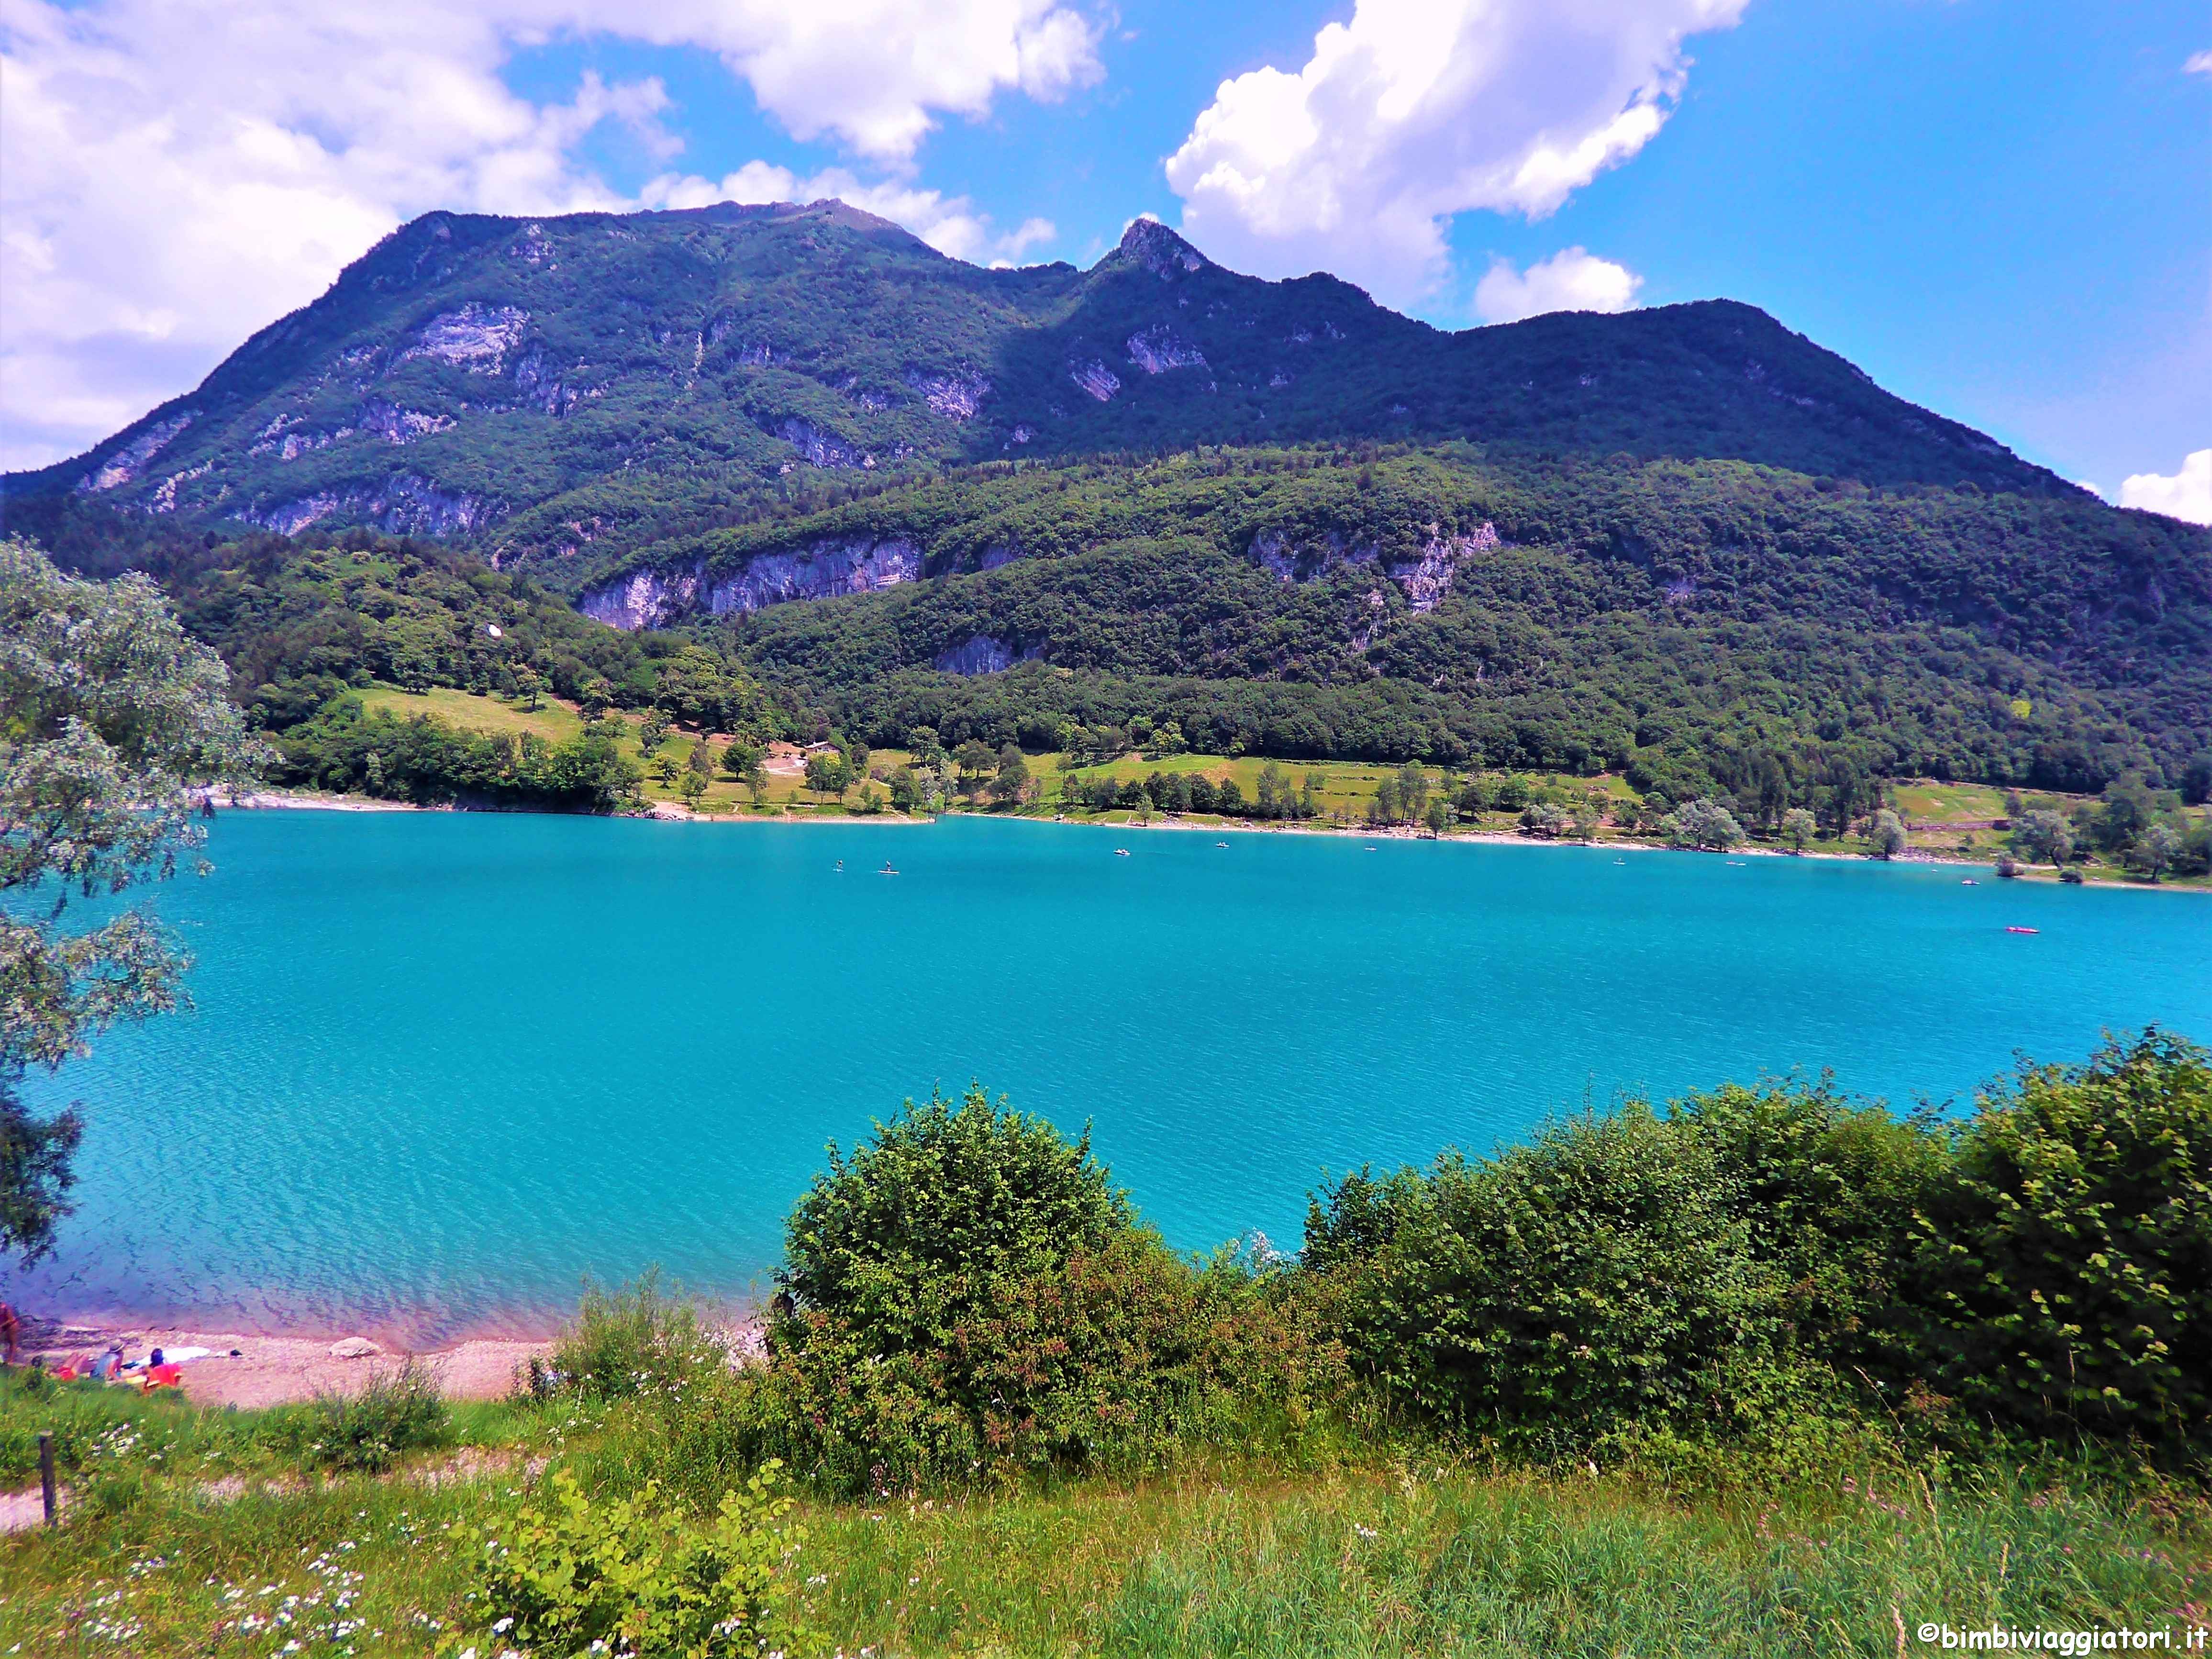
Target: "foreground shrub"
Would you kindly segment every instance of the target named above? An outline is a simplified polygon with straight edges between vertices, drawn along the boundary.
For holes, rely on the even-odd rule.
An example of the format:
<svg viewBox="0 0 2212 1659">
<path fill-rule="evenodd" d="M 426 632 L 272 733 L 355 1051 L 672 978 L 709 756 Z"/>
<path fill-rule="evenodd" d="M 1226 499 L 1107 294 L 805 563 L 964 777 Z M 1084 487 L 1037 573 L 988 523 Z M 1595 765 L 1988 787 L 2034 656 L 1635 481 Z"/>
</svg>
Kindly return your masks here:
<svg viewBox="0 0 2212 1659">
<path fill-rule="evenodd" d="M 309 1467 L 342 1472 L 382 1473 L 406 1452 L 445 1445 L 452 1437 L 452 1419 L 433 1374 L 410 1358 L 398 1370 L 374 1373 L 357 1394 L 323 1394 L 310 1406 L 279 1409 L 269 1414 L 263 1438 L 274 1449 L 292 1452 Z"/>
<path fill-rule="evenodd" d="M 858 1322 L 821 1310 L 799 1310 L 784 1323 L 754 1401 L 768 1435 L 761 1446 L 786 1453 L 834 1488 L 883 1492 L 933 1485 L 1000 1482 L 1021 1474 L 1152 1469 L 1193 1444 L 1279 1443 L 1340 1397 L 1348 1378 L 1340 1343 L 1307 1313 L 1299 1283 L 1285 1275 L 1256 1276 L 1235 1260 L 1196 1270 L 1146 1233 L 1136 1232 L 997 1288 L 994 1298 L 931 1341 L 883 1354 Z"/>
<path fill-rule="evenodd" d="M 1090 1154 L 1088 1133 L 1071 1145 L 1048 1121 L 995 1106 L 973 1085 L 957 1105 L 937 1094 L 920 1107 L 910 1102 L 848 1159 L 832 1144 L 828 1170 L 812 1182 L 787 1224 L 787 1262 L 779 1309 L 815 1310 L 844 1321 L 884 1354 L 937 1344 L 963 1321 L 995 1305 L 1003 1287 L 1128 1237 L 1135 1229 L 1128 1203 Z"/>
<path fill-rule="evenodd" d="M 2166 1457 L 2212 1457 L 2212 1054 L 2154 1030 L 2132 1042 L 2109 1042 L 2081 1067 L 2026 1065 L 2008 1086 L 1990 1091 L 1959 1143 L 1955 1166 L 1932 1196 L 1912 1295 L 1926 1316 L 1919 1334 L 1930 1371 L 1963 1405 L 2039 1433 L 2075 1431 L 2138 1440 Z"/>
<path fill-rule="evenodd" d="M 1784 1280 L 1755 1255 L 1750 1227 L 1729 1205 L 1729 1184 L 1713 1151 L 1696 1135 L 1634 1106 L 1611 1116 L 1579 1119 L 1545 1128 L 1533 1144 L 1479 1164 L 1448 1153 L 1426 1172 L 1349 1176 L 1315 1203 L 1307 1227 L 1306 1261 L 1343 1282 L 1347 1339 L 1357 1364 L 1398 1405 L 1437 1422 L 1516 1440 L 1581 1443 L 1648 1418 L 1725 1419 L 1774 1382 L 1782 1356 Z"/>
<path fill-rule="evenodd" d="M 1302 1320 L 1298 1288 L 1290 1276 L 1228 1253 L 1205 1269 L 1178 1258 L 1137 1221 L 1082 1139 L 1069 1143 L 1048 1122 L 997 1107 L 977 1088 L 956 1104 L 939 1097 L 906 1108 L 848 1159 L 836 1152 L 789 1223 L 787 1271 L 767 1328 L 768 1364 L 716 1401 L 701 1395 L 686 1414 L 714 1410 L 761 1455 L 775 1453 L 837 1489 L 879 1490 L 1004 1479 L 1015 1474 L 1146 1465 L 1194 1436 L 1249 1434 L 1261 1415 L 1297 1419 L 1342 1387 L 1342 1346 Z"/>
<path fill-rule="evenodd" d="M 750 1659 L 772 1651 L 792 1656 L 818 1650 L 819 1644 L 783 1611 L 790 1565 L 803 1542 L 804 1530 L 783 1524 L 793 1501 L 775 1492 L 777 1468 L 771 1463 L 738 1490 L 726 1491 L 714 1520 L 702 1527 L 656 1505 L 657 1489 L 649 1484 L 633 1499 L 590 1500 L 565 1469 L 553 1474 L 551 1505 L 517 1517 L 507 1540 L 482 1540 L 477 1596 L 496 1644 L 548 1656 L 615 1654 L 684 1656 L 684 1659 Z"/>
<path fill-rule="evenodd" d="M 1852 1103 L 1825 1077 L 1816 1085 L 1724 1085 L 1672 1103 L 1668 1120 L 1710 1154 L 1721 1182 L 1718 1196 L 1747 1228 L 1748 1249 L 1780 1281 L 1788 1333 L 1802 1350 L 1836 1364 L 1882 1364 L 1889 1351 L 1889 1326 L 1900 1280 L 1908 1273 L 1913 1217 L 1948 1165 L 1948 1145 L 1940 1124 L 1927 1112 L 1900 1120 L 1879 1103 Z"/>
</svg>

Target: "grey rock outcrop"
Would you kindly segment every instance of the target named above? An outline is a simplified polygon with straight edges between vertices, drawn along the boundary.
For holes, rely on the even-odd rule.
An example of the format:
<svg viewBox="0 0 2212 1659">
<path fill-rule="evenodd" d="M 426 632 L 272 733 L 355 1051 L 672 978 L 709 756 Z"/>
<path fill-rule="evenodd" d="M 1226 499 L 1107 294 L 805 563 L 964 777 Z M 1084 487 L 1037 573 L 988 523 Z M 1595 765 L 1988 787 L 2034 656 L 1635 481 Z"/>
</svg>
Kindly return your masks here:
<svg viewBox="0 0 2212 1659">
<path fill-rule="evenodd" d="M 1433 534 L 1413 557 L 1385 562 L 1372 544 L 1348 543 L 1333 532 L 1313 543 L 1294 544 L 1281 532 L 1264 532 L 1255 537 L 1250 550 L 1255 562 L 1285 582 L 1313 580 L 1336 570 L 1356 567 L 1376 568 L 1402 591 L 1410 609 L 1418 613 L 1432 610 L 1449 589 L 1452 580 L 1464 560 L 1498 548 L 1502 543 L 1493 526 L 1486 521 L 1470 533 L 1449 535 Z"/>
<path fill-rule="evenodd" d="M 1100 402 L 1109 401 L 1121 389 L 1121 380 L 1102 362 L 1094 360 L 1091 362 L 1070 365 L 1069 380 L 1089 396 Z"/>
<path fill-rule="evenodd" d="M 744 614 L 782 603 L 884 590 L 919 578 L 924 559 L 919 545 L 902 537 L 817 542 L 802 549 L 757 555 L 738 571 L 710 576 L 702 561 L 688 567 L 641 569 L 589 588 L 578 599 L 578 608 L 588 617 L 628 631 L 665 626 L 690 614 Z"/>
<path fill-rule="evenodd" d="M 496 374 L 503 368 L 508 353 L 520 343 L 530 317 L 528 313 L 513 306 L 489 307 L 471 301 L 457 310 L 435 315 L 416 331 L 416 343 L 400 354 L 400 361 L 426 357 L 463 368 L 472 373 Z"/>
<path fill-rule="evenodd" d="M 932 665 L 939 671 L 963 677 L 981 676 L 1003 672 L 1018 660 L 1028 659 L 1040 654 L 1035 650 L 1018 653 L 1011 646 L 989 635 L 978 635 L 936 654 Z"/>
<path fill-rule="evenodd" d="M 1155 375 L 1176 368 L 1206 366 L 1206 358 L 1195 344 L 1183 338 L 1165 325 L 1159 325 L 1132 335 L 1126 343 L 1130 360 L 1147 374 Z"/>
<path fill-rule="evenodd" d="M 389 533 L 443 536 L 473 533 L 504 514 L 505 504 L 469 493 L 447 489 L 419 474 L 404 472 L 393 475 L 380 486 L 323 489 L 268 507 L 243 517 L 281 534 L 294 534 L 324 519 L 338 516 L 369 522 Z"/>
<path fill-rule="evenodd" d="M 924 374 L 915 371 L 906 377 L 908 386 L 920 392 L 933 412 L 960 422 L 972 419 L 992 389 L 989 380 L 974 374 Z"/>
<path fill-rule="evenodd" d="M 187 410 L 154 424 L 123 447 L 112 453 L 97 469 L 85 476 L 76 487 L 78 494 L 97 493 L 117 488 L 135 480 L 149 460 L 185 430 L 193 422 L 193 412 Z"/>
</svg>

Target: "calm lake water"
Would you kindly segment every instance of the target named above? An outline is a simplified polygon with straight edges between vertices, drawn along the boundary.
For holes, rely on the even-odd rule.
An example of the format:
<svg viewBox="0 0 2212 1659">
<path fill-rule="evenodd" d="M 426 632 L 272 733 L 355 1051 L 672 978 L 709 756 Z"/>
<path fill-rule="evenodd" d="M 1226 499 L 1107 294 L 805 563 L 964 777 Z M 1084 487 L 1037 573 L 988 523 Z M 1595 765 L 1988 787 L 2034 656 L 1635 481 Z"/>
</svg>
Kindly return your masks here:
<svg viewBox="0 0 2212 1659">
<path fill-rule="evenodd" d="M 161 902 L 197 954 L 196 1013 L 114 1034 L 34 1097 L 87 1106 L 79 1202 L 58 1263 L 16 1287 L 39 1306 L 84 1314 L 181 1312 L 433 1336 L 539 1320 L 572 1303 L 582 1275 L 619 1280 L 653 1263 L 702 1291 L 745 1297 L 779 1259 L 781 1219 L 834 1137 L 848 1144 L 904 1097 L 977 1079 L 1073 1131 L 1088 1121 L 1116 1177 L 1178 1247 L 1206 1248 L 1255 1227 L 1294 1249 L 1308 1193 L 1325 1170 L 1427 1158 L 1448 1143 L 1480 1152 L 1582 1103 L 1828 1066 L 1856 1093 L 1962 1103 L 2016 1053 L 2078 1060 L 2106 1030 L 2154 1023 L 2212 1038 L 2212 900 L 1960 880 L 1958 871 L 1830 861 L 1259 836 L 1133 832 L 956 819 L 932 826 L 709 826 L 553 817 L 288 811 L 228 814 L 215 828 L 213 878 L 171 883 Z"/>
</svg>

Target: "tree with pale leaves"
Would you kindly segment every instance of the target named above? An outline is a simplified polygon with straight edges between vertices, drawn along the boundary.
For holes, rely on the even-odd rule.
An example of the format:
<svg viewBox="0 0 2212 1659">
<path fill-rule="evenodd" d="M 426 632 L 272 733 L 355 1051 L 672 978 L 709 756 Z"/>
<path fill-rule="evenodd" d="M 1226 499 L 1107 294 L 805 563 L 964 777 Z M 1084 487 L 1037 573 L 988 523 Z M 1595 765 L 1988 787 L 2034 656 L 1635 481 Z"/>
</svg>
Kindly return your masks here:
<svg viewBox="0 0 2212 1659">
<path fill-rule="evenodd" d="M 1727 850 L 1741 844 L 1747 837 L 1739 822 L 1729 810 L 1713 799 L 1700 797 L 1679 808 L 1662 821 L 1662 827 L 1677 844 L 1705 850 Z"/>
<path fill-rule="evenodd" d="M 2156 883 L 2164 871 L 2171 866 L 2183 846 L 2183 838 L 2168 823 L 2154 823 L 2143 830 L 2130 849 L 2128 862 L 2133 866 L 2144 872 L 2153 883 Z"/>
<path fill-rule="evenodd" d="M 183 1006 L 188 957 L 144 902 L 84 919 L 76 902 L 107 898 L 168 878 L 181 866 L 206 874 L 202 823 L 216 788 L 245 781 L 270 757 L 227 695 L 228 675 L 220 658 L 185 635 L 155 583 L 136 572 L 104 583 L 66 577 L 32 544 L 13 537 L 0 541 L 0 1249 L 33 1260 L 52 1250 L 54 1225 L 64 1215 L 81 1119 L 74 1109 L 41 1118 L 23 1103 L 17 1089 L 32 1067 L 52 1071 L 88 1051 L 90 1038 L 118 1020 L 137 1020 Z"/>
<path fill-rule="evenodd" d="M 2034 811 L 2020 817 L 2012 833 L 2013 846 L 2033 862 L 2063 866 L 2072 856 L 2075 844 L 2072 828 L 2064 817 L 2052 811 Z"/>
</svg>

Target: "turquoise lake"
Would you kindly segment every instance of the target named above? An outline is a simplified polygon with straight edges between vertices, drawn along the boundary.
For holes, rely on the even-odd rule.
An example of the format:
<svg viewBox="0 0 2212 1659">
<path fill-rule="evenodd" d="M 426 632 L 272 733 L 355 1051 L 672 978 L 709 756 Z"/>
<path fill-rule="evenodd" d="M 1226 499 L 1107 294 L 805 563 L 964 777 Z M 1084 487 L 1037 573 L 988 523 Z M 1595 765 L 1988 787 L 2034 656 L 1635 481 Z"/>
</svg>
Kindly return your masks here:
<svg viewBox="0 0 2212 1659">
<path fill-rule="evenodd" d="M 196 953 L 195 1013 L 114 1033 L 33 1097 L 86 1105 L 81 1183 L 59 1258 L 15 1288 L 52 1311 L 365 1328 L 421 1339 L 540 1322 L 569 1305 L 585 1273 L 615 1281 L 653 1263 L 698 1291 L 737 1298 L 757 1292 L 780 1256 L 781 1218 L 835 1138 L 849 1144 L 905 1097 L 975 1079 L 1073 1131 L 1091 1122 L 1097 1152 L 1174 1244 L 1204 1249 L 1255 1228 L 1295 1249 L 1309 1192 L 1326 1170 L 1428 1158 L 1449 1143 L 1479 1152 L 1582 1104 L 1826 1066 L 1854 1093 L 1963 1104 L 2016 1054 L 2078 1060 L 2106 1030 L 2155 1024 L 2212 1039 L 2212 899 L 1961 879 L 1957 869 L 1849 862 L 1198 832 L 1155 833 L 955 818 L 932 826 L 695 825 L 533 815 L 228 813 L 214 827 L 215 876 L 162 889 L 160 906 Z"/>
</svg>

